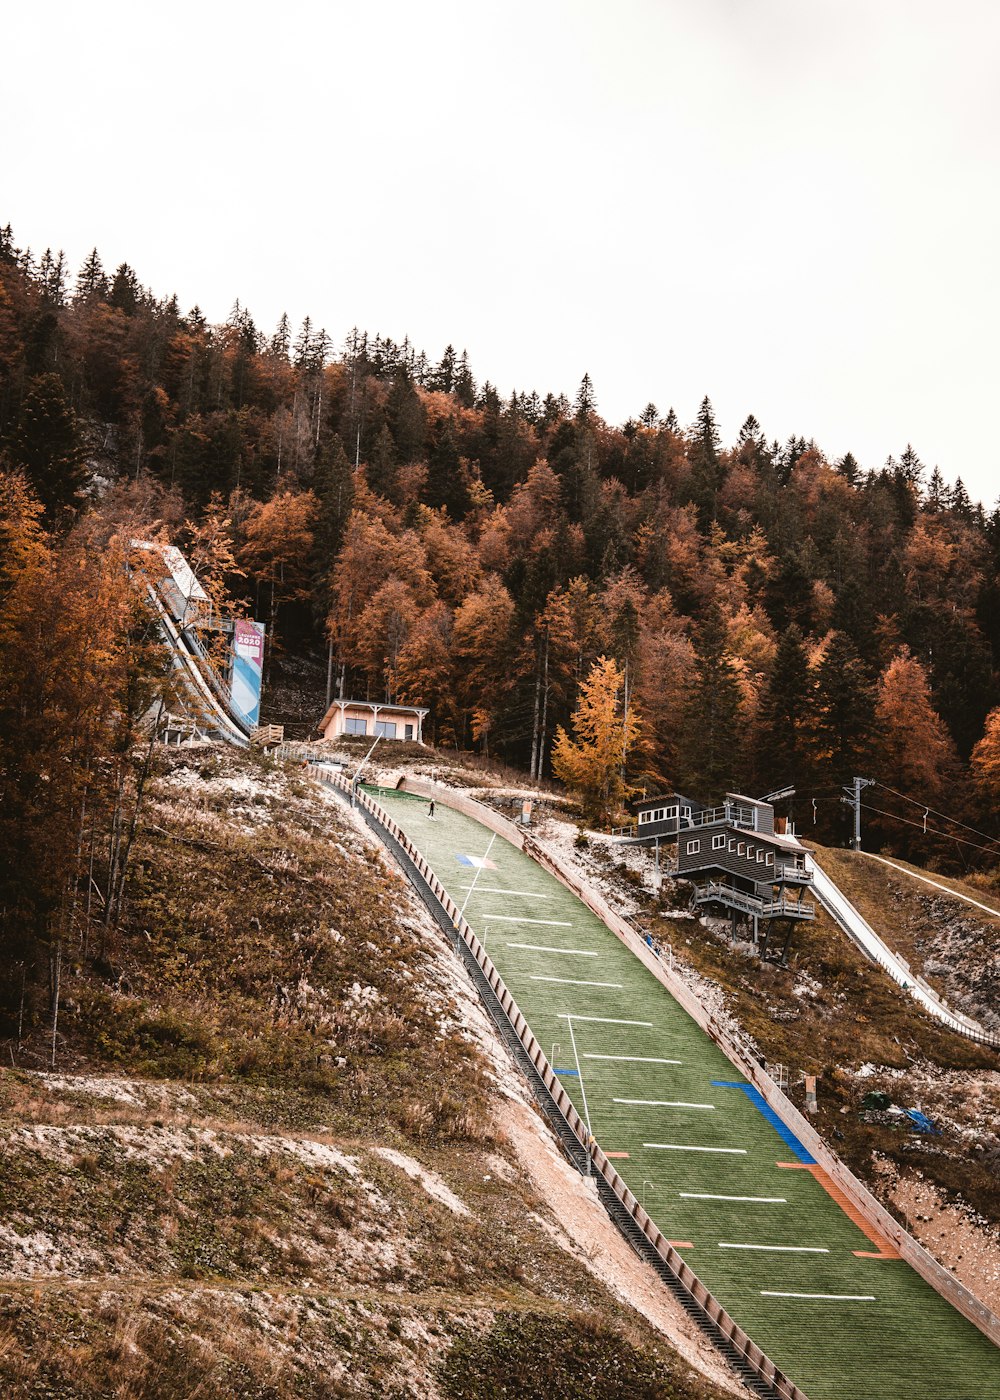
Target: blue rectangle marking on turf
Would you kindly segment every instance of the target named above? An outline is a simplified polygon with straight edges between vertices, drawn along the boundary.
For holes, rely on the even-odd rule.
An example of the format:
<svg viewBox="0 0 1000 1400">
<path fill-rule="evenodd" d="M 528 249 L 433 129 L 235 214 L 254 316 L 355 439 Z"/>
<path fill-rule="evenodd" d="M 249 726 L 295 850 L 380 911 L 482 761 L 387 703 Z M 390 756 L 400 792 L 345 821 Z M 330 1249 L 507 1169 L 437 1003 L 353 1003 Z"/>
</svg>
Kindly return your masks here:
<svg viewBox="0 0 1000 1400">
<path fill-rule="evenodd" d="M 554 1069 L 554 1074 L 562 1076 L 579 1077 L 579 1071 L 571 1069 Z"/>
<path fill-rule="evenodd" d="M 739 1089 L 775 1129 L 786 1144 L 803 1164 L 816 1164 L 816 1160 L 778 1115 L 767 1103 L 761 1094 L 752 1084 L 736 1081 L 712 1081 L 712 1087 L 729 1087 Z"/>
</svg>

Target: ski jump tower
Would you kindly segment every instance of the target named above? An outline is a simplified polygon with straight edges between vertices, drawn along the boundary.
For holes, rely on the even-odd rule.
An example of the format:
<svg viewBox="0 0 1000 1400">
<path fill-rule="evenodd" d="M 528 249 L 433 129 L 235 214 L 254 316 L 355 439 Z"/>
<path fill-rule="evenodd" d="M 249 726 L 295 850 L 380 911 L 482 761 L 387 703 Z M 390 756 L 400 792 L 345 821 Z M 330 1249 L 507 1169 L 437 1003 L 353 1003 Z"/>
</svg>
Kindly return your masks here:
<svg viewBox="0 0 1000 1400">
<path fill-rule="evenodd" d="M 244 618 L 227 618 L 216 614 L 209 596 L 179 549 L 163 543 L 135 540 L 132 544 L 142 562 L 137 565 L 159 617 L 161 631 L 183 683 L 184 708 L 196 728 L 238 744 L 247 745 L 259 722 L 265 624 Z"/>
</svg>

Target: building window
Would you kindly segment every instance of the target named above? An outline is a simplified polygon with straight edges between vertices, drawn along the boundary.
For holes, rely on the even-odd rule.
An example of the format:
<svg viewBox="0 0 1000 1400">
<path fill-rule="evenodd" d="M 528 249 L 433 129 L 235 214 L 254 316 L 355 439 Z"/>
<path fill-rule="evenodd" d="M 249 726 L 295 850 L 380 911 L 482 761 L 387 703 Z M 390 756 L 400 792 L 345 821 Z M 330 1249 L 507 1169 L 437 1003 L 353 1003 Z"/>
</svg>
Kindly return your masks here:
<svg viewBox="0 0 1000 1400">
<path fill-rule="evenodd" d="M 744 858 L 746 850 L 746 842 L 739 842 L 737 848 L 737 855 Z"/>
<path fill-rule="evenodd" d="M 367 721 L 363 718 L 359 718 L 347 717 L 344 723 L 344 733 L 352 735 L 366 735 L 368 731 L 367 728 Z"/>
<path fill-rule="evenodd" d="M 728 849 L 729 853 L 735 853 L 736 849 L 737 843 L 735 838 L 730 838 L 728 845 Z"/>
<path fill-rule="evenodd" d="M 412 741 L 414 734 L 414 727 L 411 723 L 404 726 L 404 736 L 406 741 Z"/>
<path fill-rule="evenodd" d="M 763 848 L 759 848 L 757 851 L 756 858 L 758 863 L 763 863 L 765 859 L 765 852 Z"/>
<path fill-rule="evenodd" d="M 665 809 L 665 816 L 669 819 L 673 819 L 677 817 L 677 806 L 672 806 Z"/>
<path fill-rule="evenodd" d="M 774 858 L 773 853 L 768 852 L 765 858 L 765 862 L 768 867 L 773 867 L 774 862 Z"/>
<path fill-rule="evenodd" d="M 713 836 L 712 841 L 712 849 L 715 850 L 724 849 L 727 840 L 723 834 L 718 834 Z"/>
<path fill-rule="evenodd" d="M 656 809 L 654 816 L 655 820 L 659 821 L 663 821 L 665 813 L 664 809 Z"/>
<path fill-rule="evenodd" d="M 396 726 L 395 722 L 376 721 L 375 728 L 375 733 L 383 738 L 392 739 L 396 738 Z"/>
<path fill-rule="evenodd" d="M 646 823 L 651 819 L 652 815 L 651 811 L 640 811 L 638 820 L 640 824 Z"/>
<path fill-rule="evenodd" d="M 691 840 L 687 842 L 686 849 L 686 853 L 690 855 L 700 853 L 700 840 Z"/>
</svg>

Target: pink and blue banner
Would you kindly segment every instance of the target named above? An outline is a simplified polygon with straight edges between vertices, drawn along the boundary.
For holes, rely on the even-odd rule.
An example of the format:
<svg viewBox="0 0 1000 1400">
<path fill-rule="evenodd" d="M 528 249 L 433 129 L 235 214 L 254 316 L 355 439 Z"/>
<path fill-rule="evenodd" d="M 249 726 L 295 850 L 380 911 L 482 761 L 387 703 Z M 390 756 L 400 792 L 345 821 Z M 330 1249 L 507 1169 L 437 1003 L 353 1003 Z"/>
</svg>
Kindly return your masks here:
<svg viewBox="0 0 1000 1400">
<path fill-rule="evenodd" d="M 259 717 L 265 629 L 264 624 L 246 619 L 238 619 L 234 625 L 231 695 L 234 705 L 254 724 L 258 723 Z"/>
</svg>

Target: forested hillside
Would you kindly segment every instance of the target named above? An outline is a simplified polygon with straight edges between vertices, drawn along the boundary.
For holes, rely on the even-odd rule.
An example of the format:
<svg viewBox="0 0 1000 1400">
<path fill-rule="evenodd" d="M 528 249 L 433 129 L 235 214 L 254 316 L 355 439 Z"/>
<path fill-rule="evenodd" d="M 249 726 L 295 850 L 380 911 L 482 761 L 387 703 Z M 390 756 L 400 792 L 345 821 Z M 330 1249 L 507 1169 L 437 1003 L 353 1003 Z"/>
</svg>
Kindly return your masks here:
<svg viewBox="0 0 1000 1400">
<path fill-rule="evenodd" d="M 527 390 L 503 397 L 450 345 L 436 361 L 411 345 L 352 330 L 342 348 L 310 321 L 264 333 L 238 303 L 223 326 L 146 289 L 129 266 L 105 271 L 96 250 L 73 277 L 60 254 L 19 251 L 9 228 L 0 235 L 0 439 L 4 477 L 1 646 L 5 802 L 26 713 L 49 704 L 31 648 L 42 648 L 55 676 L 60 644 L 83 673 L 97 664 L 78 640 L 98 584 L 81 589 L 80 615 L 58 642 L 67 581 L 107 567 L 106 545 L 129 529 L 160 527 L 188 552 L 216 596 L 240 599 L 271 628 L 272 657 L 299 651 L 329 663 L 331 692 L 429 705 L 429 737 L 439 745 L 479 748 L 547 777 L 559 726 L 568 726 L 582 687 L 610 674 L 633 720 L 625 773 L 636 790 L 676 786 L 707 799 L 732 786 L 757 793 L 794 782 L 799 827 L 836 840 L 844 829 L 839 785 L 857 772 L 876 779 L 864 818 L 869 840 L 939 863 L 992 865 L 993 804 L 1000 776 L 1000 514 L 972 502 L 960 480 L 950 487 L 903 440 L 898 458 L 865 470 L 850 454 L 832 463 L 808 434 L 774 442 L 750 413 L 734 444 L 722 443 L 707 395 L 691 424 L 651 403 L 620 427 L 601 419 L 595 387 L 585 374 L 574 399 Z M 593 669 L 602 655 L 618 668 Z"/>
</svg>

